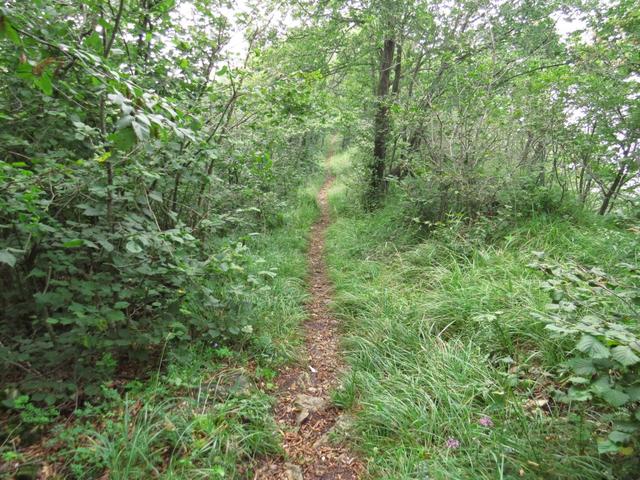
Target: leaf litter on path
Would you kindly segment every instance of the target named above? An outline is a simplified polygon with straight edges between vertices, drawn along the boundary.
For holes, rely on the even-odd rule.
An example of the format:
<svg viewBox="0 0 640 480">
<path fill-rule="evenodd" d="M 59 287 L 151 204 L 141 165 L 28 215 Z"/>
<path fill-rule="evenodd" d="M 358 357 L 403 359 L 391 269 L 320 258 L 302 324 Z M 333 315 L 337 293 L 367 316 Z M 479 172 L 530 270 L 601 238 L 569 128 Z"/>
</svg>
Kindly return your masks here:
<svg viewBox="0 0 640 480">
<path fill-rule="evenodd" d="M 329 398 L 331 390 L 337 386 L 339 375 L 343 369 L 339 349 L 338 323 L 328 308 L 332 293 L 332 286 L 328 277 L 324 254 L 325 244 L 325 233 L 330 221 L 327 194 L 334 178 L 328 178 L 317 196 L 322 213 L 320 220 L 312 227 L 309 251 L 309 282 L 311 298 L 307 305 L 308 319 L 304 324 L 307 367 L 297 366 L 284 370 L 277 379 L 278 391 L 275 415 L 282 432 L 284 453 L 282 457 L 264 459 L 257 467 L 254 480 L 357 480 L 363 469 L 361 461 L 342 443 L 334 443 L 329 440 L 329 433 L 335 429 L 344 429 L 344 419 L 339 409 L 332 405 Z"/>
</svg>

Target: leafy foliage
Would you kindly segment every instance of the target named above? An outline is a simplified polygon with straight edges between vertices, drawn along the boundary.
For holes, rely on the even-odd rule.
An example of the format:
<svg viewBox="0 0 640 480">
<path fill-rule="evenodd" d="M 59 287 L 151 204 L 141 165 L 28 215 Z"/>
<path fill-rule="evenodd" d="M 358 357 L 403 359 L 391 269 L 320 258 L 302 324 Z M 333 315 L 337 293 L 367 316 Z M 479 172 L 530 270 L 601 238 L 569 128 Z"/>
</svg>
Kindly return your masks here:
<svg viewBox="0 0 640 480">
<path fill-rule="evenodd" d="M 545 327 L 559 337 L 568 337 L 575 341 L 574 356 L 562 364 L 564 369 L 570 376 L 567 382 L 572 385 L 565 391 L 558 391 L 557 396 L 560 401 L 568 403 L 595 400 L 614 410 L 613 427 L 607 438 L 599 441 L 599 450 L 604 453 L 622 452 L 628 455 L 637 448 L 640 425 L 640 342 L 637 320 L 638 312 L 635 307 L 638 303 L 639 286 L 636 281 L 623 286 L 611 276 L 597 268 L 585 269 L 575 265 L 555 265 L 547 263 L 542 258 L 531 265 L 548 273 L 549 279 L 543 284 L 550 292 L 554 302 L 547 306 L 550 313 L 542 317 L 549 324 Z M 623 263 L 622 268 L 633 274 L 638 268 Z M 629 274 L 625 279 L 634 279 Z"/>
<path fill-rule="evenodd" d="M 267 286 L 273 274 L 268 267 L 256 274 L 248 272 L 256 260 L 245 245 L 248 235 L 277 224 L 289 195 L 315 164 L 312 149 L 324 136 L 312 123 L 321 121 L 317 76 L 303 74 L 289 78 L 273 78 L 269 56 L 258 57 L 258 48 L 269 40 L 268 18 L 238 19 L 242 27 L 254 30 L 253 43 L 240 67 L 221 53 L 230 36 L 231 20 L 224 15 L 224 2 L 127 1 L 67 3 L 39 0 L 32 2 L 8 2 L 1 12 L 0 182 L 3 186 L 0 196 L 0 269 L 2 273 L 0 355 L 4 364 L 2 383 L 40 403 L 100 395 L 99 384 L 113 377 L 120 367 L 151 359 L 165 342 L 240 338 L 249 332 L 250 293 Z M 180 20 L 187 8 L 193 20 Z"/>
<path fill-rule="evenodd" d="M 542 211 L 561 207 L 567 202 L 605 214 L 617 207 L 625 208 L 637 196 L 639 86 L 637 61 L 638 21 L 634 2 L 623 1 L 606 4 L 595 2 L 456 2 L 454 6 L 430 2 L 404 2 L 397 4 L 381 1 L 353 2 L 346 0 L 299 8 L 302 18 L 315 14 L 307 21 L 317 28 L 310 33 L 316 42 L 330 45 L 325 56 L 308 61 L 308 67 L 341 74 L 343 78 L 337 87 L 344 98 L 339 114 L 352 144 L 358 146 L 364 172 L 362 183 L 384 191 L 396 184 L 406 194 L 408 218 L 418 217 L 423 223 L 445 220 L 449 214 L 462 214 L 468 218 L 494 214 L 502 208 Z M 309 35 L 301 35 L 301 49 Z M 372 194 L 371 189 L 362 188 L 365 196 Z M 391 52 L 384 45 L 395 45 Z"/>
</svg>

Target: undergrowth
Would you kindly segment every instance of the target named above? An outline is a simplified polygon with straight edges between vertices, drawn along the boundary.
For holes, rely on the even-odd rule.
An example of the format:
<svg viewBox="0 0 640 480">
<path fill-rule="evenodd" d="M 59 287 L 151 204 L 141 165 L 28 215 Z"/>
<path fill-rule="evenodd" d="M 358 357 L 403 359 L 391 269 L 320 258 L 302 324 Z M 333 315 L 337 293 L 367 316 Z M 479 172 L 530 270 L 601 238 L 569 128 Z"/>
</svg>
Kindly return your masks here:
<svg viewBox="0 0 640 480">
<path fill-rule="evenodd" d="M 160 359 L 149 366 L 147 378 L 130 381 L 123 379 L 102 385 L 101 402 L 75 405 L 70 416 L 62 416 L 58 410 L 41 408 L 26 396 L 13 398 L 10 407 L 14 414 L 3 418 L 1 449 L 0 478 L 32 478 L 46 474 L 49 478 L 82 479 L 210 478 L 231 479 L 248 477 L 253 457 L 280 452 L 280 440 L 272 415 L 272 399 L 269 394 L 275 387 L 276 368 L 280 365 L 295 358 L 301 341 L 297 327 L 304 317 L 307 233 L 318 214 L 315 196 L 321 181 L 320 176 L 299 192 L 296 204 L 281 219 L 281 226 L 263 234 L 244 236 L 239 243 L 249 249 L 251 259 L 245 266 L 248 277 L 260 275 L 266 279 L 261 287 L 253 290 L 248 300 L 253 307 L 234 320 L 246 325 L 233 340 L 199 341 L 186 348 L 182 341 L 175 345 L 168 336 Z M 200 316 L 206 322 L 207 312 L 194 310 L 191 314 Z"/>
<path fill-rule="evenodd" d="M 410 229 L 397 194 L 391 193 L 384 209 L 369 214 L 359 208 L 347 176 L 348 155 L 335 158 L 334 170 L 339 176 L 329 195 L 335 220 L 328 233 L 328 260 L 336 291 L 335 310 L 344 323 L 346 352 L 351 371 L 334 401 L 356 412 L 355 442 L 369 460 L 369 475 L 381 479 L 576 479 L 633 478 L 638 469 L 637 403 L 638 381 L 633 341 L 637 341 L 638 263 L 638 232 L 617 228 L 611 223 L 579 211 L 572 215 L 516 215 L 466 222 L 455 216 L 424 233 L 417 225 Z M 588 317 L 600 318 L 602 325 L 588 325 Z M 613 337 L 606 328 L 625 331 Z M 585 366 L 577 373 L 572 365 Z"/>
</svg>

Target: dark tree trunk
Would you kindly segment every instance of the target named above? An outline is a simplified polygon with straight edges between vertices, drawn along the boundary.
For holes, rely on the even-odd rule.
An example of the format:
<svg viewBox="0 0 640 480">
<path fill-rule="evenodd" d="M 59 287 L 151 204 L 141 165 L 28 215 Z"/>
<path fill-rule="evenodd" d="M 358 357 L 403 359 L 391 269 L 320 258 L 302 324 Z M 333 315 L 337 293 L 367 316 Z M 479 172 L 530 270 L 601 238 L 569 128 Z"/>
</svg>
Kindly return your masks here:
<svg viewBox="0 0 640 480">
<path fill-rule="evenodd" d="M 370 183 L 370 194 L 372 203 L 376 203 L 384 192 L 384 181 L 385 161 L 387 146 L 387 139 L 389 131 L 389 108 L 387 102 L 387 97 L 389 93 L 390 83 L 390 75 L 392 67 L 395 45 L 394 39 L 386 39 L 384 45 L 381 56 L 378 87 L 377 92 L 377 108 L 374 123 L 374 142 L 373 159 Z"/>
<path fill-rule="evenodd" d="M 393 83 L 391 88 L 391 92 L 394 97 L 398 97 L 400 90 L 400 82 L 402 74 L 402 45 L 397 42 L 395 58 L 394 75 Z M 400 136 L 398 134 L 394 139 L 391 157 L 389 164 L 393 169 L 395 161 L 398 141 Z M 387 183 L 385 180 L 385 191 L 387 188 Z"/>
<path fill-rule="evenodd" d="M 611 185 L 605 194 L 599 211 L 599 215 L 603 215 L 609 211 L 610 209 L 609 205 L 614 196 L 619 190 L 624 182 L 623 181 L 625 177 L 627 166 L 623 164 L 619 169 Z"/>
<path fill-rule="evenodd" d="M 402 46 L 399 42 L 396 47 L 396 54 L 394 70 L 394 79 L 392 87 L 392 92 L 394 95 L 398 95 L 400 90 L 400 83 L 402 72 Z"/>
</svg>

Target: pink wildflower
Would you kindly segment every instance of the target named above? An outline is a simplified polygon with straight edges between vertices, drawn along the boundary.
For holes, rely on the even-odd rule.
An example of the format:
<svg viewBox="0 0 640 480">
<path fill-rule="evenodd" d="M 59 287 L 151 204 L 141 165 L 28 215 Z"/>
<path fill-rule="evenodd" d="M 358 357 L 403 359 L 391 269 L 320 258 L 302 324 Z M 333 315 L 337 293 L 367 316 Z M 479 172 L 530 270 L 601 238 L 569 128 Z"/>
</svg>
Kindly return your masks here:
<svg viewBox="0 0 640 480">
<path fill-rule="evenodd" d="M 447 448 L 454 449 L 456 449 L 460 447 L 460 442 L 458 439 L 452 438 L 451 437 L 447 439 L 446 444 Z"/>
<path fill-rule="evenodd" d="M 490 417 L 486 416 L 482 416 L 479 420 L 478 423 L 484 427 L 490 428 L 494 426 L 493 422 Z"/>
</svg>

